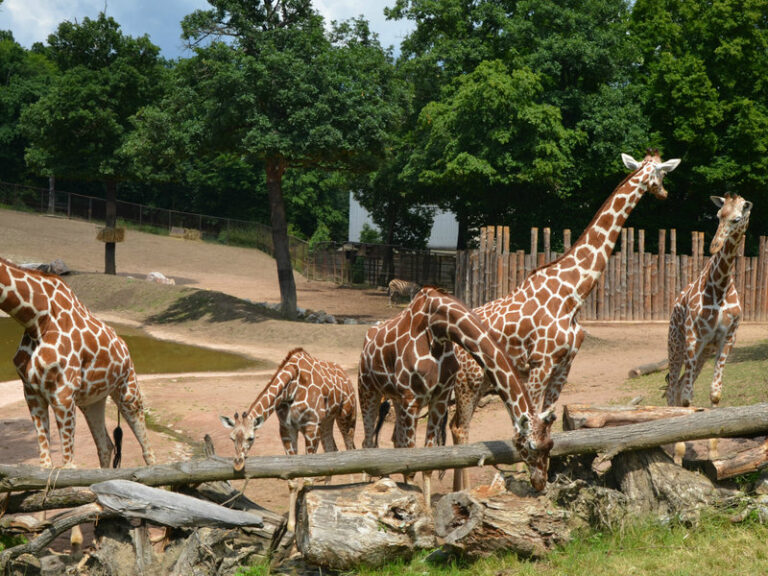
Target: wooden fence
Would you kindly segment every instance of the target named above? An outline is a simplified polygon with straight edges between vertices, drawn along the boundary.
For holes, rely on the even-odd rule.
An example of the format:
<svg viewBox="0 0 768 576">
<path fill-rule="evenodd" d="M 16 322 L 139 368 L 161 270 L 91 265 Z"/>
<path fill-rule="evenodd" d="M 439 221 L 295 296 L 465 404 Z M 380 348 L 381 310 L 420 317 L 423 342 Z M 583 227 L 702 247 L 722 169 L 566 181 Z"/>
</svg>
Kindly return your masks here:
<svg viewBox="0 0 768 576">
<path fill-rule="evenodd" d="M 581 308 L 580 320 L 629 321 L 668 320 L 675 298 L 699 273 L 709 258 L 703 232 L 692 232 L 692 250 L 690 255 L 677 253 L 677 230 L 658 230 L 658 254 L 645 252 L 646 232 L 625 227 L 621 233 L 620 240 L 599 281 Z M 542 229 L 542 247 L 539 251 L 539 229 L 531 228 L 531 252 L 509 251 L 509 229 L 505 227 L 487 227 L 482 229 L 479 249 L 460 251 L 457 255 L 455 295 L 474 308 L 506 295 L 521 283 L 531 271 L 562 255 L 550 249 L 550 228 Z M 744 242 L 740 246 L 735 269 L 736 287 L 740 297 L 745 321 L 764 321 L 768 319 L 768 242 L 766 236 L 760 236 L 758 257 L 744 257 Z M 564 252 L 571 246 L 571 230 L 563 230 Z"/>
</svg>

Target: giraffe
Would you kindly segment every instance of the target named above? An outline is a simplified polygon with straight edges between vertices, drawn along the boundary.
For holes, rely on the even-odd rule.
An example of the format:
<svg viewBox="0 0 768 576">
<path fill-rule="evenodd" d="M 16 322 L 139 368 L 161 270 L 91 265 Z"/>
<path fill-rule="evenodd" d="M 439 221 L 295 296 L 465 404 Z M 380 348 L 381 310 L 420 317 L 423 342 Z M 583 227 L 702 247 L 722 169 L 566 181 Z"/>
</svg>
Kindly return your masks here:
<svg viewBox="0 0 768 576">
<path fill-rule="evenodd" d="M 58 276 L 33 270 L 23 269 L 0 257 L 0 308 L 22 325 L 24 332 L 13 362 L 23 384 L 24 394 L 36 432 L 41 466 L 51 468 L 49 417 L 49 406 L 53 411 L 62 444 L 63 468 L 74 468 L 74 447 L 76 408 L 80 408 L 85 417 L 96 446 L 101 467 L 108 467 L 114 446 L 108 435 L 105 424 L 106 399 L 111 396 L 123 418 L 128 422 L 142 449 L 143 458 L 148 465 L 155 462 L 146 431 L 143 401 L 128 348 L 114 330 L 93 315 Z"/>
<path fill-rule="evenodd" d="M 415 446 L 417 421 L 422 407 L 428 406 L 429 412 L 425 446 L 438 445 L 441 421 L 447 413 L 449 399 L 459 366 L 453 351 L 454 344 L 463 348 L 487 371 L 488 376 L 497 387 L 514 426 L 514 442 L 523 459 L 529 466 L 532 484 L 537 491 L 546 486 L 549 458 L 552 442 L 549 436 L 555 413 L 549 412 L 538 414 L 505 351 L 489 334 L 477 316 L 456 299 L 435 287 L 425 287 L 418 292 L 408 307 L 392 318 L 369 329 L 366 335 L 359 367 L 358 390 L 365 432 L 364 448 L 376 448 L 376 423 L 382 397 L 392 401 L 396 412 L 394 447 L 411 447 Z M 430 508 L 430 473 L 424 472 L 424 493 L 426 504 Z"/>
<path fill-rule="evenodd" d="M 256 430 L 260 428 L 272 413 L 277 412 L 280 425 L 280 433 L 286 455 L 298 454 L 298 432 L 302 433 L 305 439 L 305 449 L 308 454 L 316 454 L 321 441 L 325 452 L 336 452 L 337 448 L 333 435 L 333 423 L 337 423 L 347 450 L 355 450 L 354 439 L 357 405 L 354 389 L 346 373 L 338 364 L 316 359 L 302 348 L 297 348 L 289 352 L 270 381 L 251 405 L 247 412 L 235 413 L 234 419 L 220 415 L 221 424 L 232 431 L 230 435 L 235 447 L 233 466 L 236 471 L 244 470 L 246 456 L 254 441 Z M 290 498 L 288 528 L 293 533 L 295 526 L 295 507 L 300 483 L 290 481 L 289 486 Z"/>
<path fill-rule="evenodd" d="M 692 403 L 693 387 L 707 357 L 715 352 L 716 359 L 713 379 L 710 390 L 710 402 L 713 407 L 718 407 L 721 398 L 723 369 L 734 343 L 741 316 L 741 306 L 734 282 L 733 271 L 738 248 L 748 226 L 752 203 L 739 196 L 726 195 L 725 197 L 711 196 L 711 200 L 718 208 L 719 225 L 710 246 L 711 256 L 699 276 L 680 293 L 675 301 L 671 315 L 668 337 L 668 350 L 669 370 L 665 395 L 668 405 L 688 406 Z"/>
<path fill-rule="evenodd" d="M 579 238 L 564 255 L 532 272 L 521 285 L 506 296 L 474 309 L 482 321 L 490 328 L 490 332 L 508 352 L 521 376 L 536 409 L 543 411 L 553 408 L 565 383 L 573 361 L 585 337 L 576 317 L 583 303 L 598 281 L 612 253 L 621 230 L 629 215 L 646 192 L 660 199 L 666 198 L 667 193 L 663 186 L 664 175 L 679 166 L 679 158 L 662 162 L 657 151 L 649 149 L 641 163 L 625 153 L 621 155 L 625 166 L 632 171 L 615 189 L 603 204 Z M 456 353 L 461 367 L 455 388 L 456 408 L 451 424 L 454 445 L 468 442 L 470 421 L 480 397 L 492 388 L 482 370 L 465 351 L 456 346 Z M 467 485 L 466 470 L 454 475 L 454 489 L 460 490 Z"/>
</svg>

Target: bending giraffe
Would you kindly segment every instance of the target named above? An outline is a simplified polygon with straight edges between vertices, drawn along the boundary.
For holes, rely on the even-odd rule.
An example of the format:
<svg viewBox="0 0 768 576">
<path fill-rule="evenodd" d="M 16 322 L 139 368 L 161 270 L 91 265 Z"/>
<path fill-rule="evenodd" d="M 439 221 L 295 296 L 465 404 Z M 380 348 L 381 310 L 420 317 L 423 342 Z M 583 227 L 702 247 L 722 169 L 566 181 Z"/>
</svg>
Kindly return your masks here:
<svg viewBox="0 0 768 576">
<path fill-rule="evenodd" d="M 245 413 L 234 413 L 234 419 L 224 416 L 219 416 L 223 425 L 232 430 L 230 435 L 235 447 L 233 466 L 236 471 L 243 470 L 247 453 L 255 440 L 255 433 L 273 413 L 277 412 L 280 425 L 280 434 L 286 454 L 295 456 L 298 452 L 298 433 L 302 433 L 305 439 L 305 449 L 308 454 L 316 454 L 321 441 L 325 452 L 336 452 L 337 448 L 333 435 L 333 423 L 337 423 L 347 450 L 353 450 L 357 405 L 354 389 L 345 371 L 336 363 L 317 360 L 300 347 L 289 352 L 270 381 Z M 297 482 L 291 481 L 288 529 L 294 532 L 295 524 L 295 507 L 299 486 Z"/>
<path fill-rule="evenodd" d="M 49 411 L 52 407 L 62 446 L 63 467 L 74 467 L 74 448 L 76 408 L 80 408 L 85 417 L 96 446 L 101 467 L 108 467 L 114 447 L 105 427 L 105 408 L 107 397 L 112 398 L 122 416 L 128 423 L 141 446 L 144 460 L 148 465 L 155 462 L 146 431 L 143 403 L 134 368 L 127 346 L 114 330 L 91 314 L 64 282 L 55 275 L 20 268 L 7 260 L 0 258 L 0 308 L 24 326 L 24 332 L 13 362 L 23 383 L 24 394 L 36 432 L 41 466 L 51 468 Z"/>
<path fill-rule="evenodd" d="M 668 346 L 669 372 L 667 378 L 666 399 L 669 406 L 690 406 L 693 399 L 693 386 L 702 369 L 706 358 L 714 353 L 716 358 L 714 372 L 710 390 L 710 401 L 713 407 L 718 407 L 722 393 L 722 380 L 724 366 L 734 343 L 741 316 L 741 307 L 733 276 L 734 265 L 739 245 L 747 229 L 752 203 L 737 195 L 724 197 L 711 196 L 712 200 L 718 208 L 719 225 L 709 248 L 712 255 L 697 278 L 678 296 L 674 304 L 669 325 Z"/>
<path fill-rule="evenodd" d="M 414 447 L 416 440 L 416 426 L 422 407 L 429 407 L 425 446 L 437 446 L 442 421 L 448 410 L 448 403 L 459 366 L 453 351 L 454 344 L 463 348 L 481 365 L 497 388 L 514 426 L 514 443 L 530 470 L 532 486 L 541 491 L 546 485 L 549 454 L 553 444 L 549 436 L 554 416 L 552 412 L 538 414 L 506 353 L 489 334 L 477 316 L 456 299 L 433 287 L 425 287 L 418 292 L 408 307 L 394 317 L 369 329 L 366 335 L 359 368 L 358 390 L 365 431 L 364 448 L 376 447 L 375 432 L 381 397 L 391 400 L 395 407 L 396 421 L 394 436 L 395 447 Z M 424 494 L 428 510 L 430 505 L 430 472 L 424 472 Z"/>
<path fill-rule="evenodd" d="M 584 338 L 583 331 L 576 318 L 582 305 L 598 281 L 612 253 L 620 232 L 631 212 L 646 192 L 660 199 L 666 198 L 667 193 L 663 186 L 663 177 L 679 165 L 679 158 L 662 162 L 657 151 L 650 149 L 641 163 L 626 154 L 621 154 L 625 166 L 632 171 L 610 195 L 579 238 L 563 256 L 531 273 L 523 284 L 506 296 L 474 309 L 490 330 L 490 334 L 506 349 L 519 373 L 536 409 L 543 411 L 553 408 L 567 379 L 571 366 Z M 455 445 L 468 443 L 470 421 L 481 395 L 493 389 L 483 371 L 466 352 L 457 346 L 455 350 L 461 367 L 455 388 L 456 410 L 450 425 Z M 467 485 L 466 470 L 454 475 L 454 489 L 460 490 Z"/>
</svg>

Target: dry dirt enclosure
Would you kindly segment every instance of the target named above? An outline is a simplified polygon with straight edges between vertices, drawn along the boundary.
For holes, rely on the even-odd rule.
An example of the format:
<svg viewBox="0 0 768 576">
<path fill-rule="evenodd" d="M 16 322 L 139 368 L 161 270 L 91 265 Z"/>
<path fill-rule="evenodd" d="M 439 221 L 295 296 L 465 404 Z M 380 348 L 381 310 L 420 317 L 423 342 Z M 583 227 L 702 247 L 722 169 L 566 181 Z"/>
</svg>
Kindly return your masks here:
<svg viewBox="0 0 768 576">
<path fill-rule="evenodd" d="M 291 349 L 301 346 L 317 357 L 340 362 L 354 382 L 363 338 L 368 324 L 394 315 L 399 309 L 389 308 L 383 291 L 340 288 L 327 283 L 309 282 L 297 275 L 299 306 L 361 321 L 357 325 L 320 325 L 283 321 L 255 312 L 246 305 L 222 298 L 218 306 L 208 308 L 190 299 L 188 306 L 165 315 L 166 323 L 147 323 L 147 318 L 164 313 L 186 287 L 211 290 L 256 302 L 279 302 L 275 263 L 259 251 L 201 243 L 128 231 L 126 241 L 117 246 L 118 278 L 103 277 L 103 245 L 96 241 L 96 224 L 0 210 L 0 255 L 18 262 L 48 262 L 59 257 L 76 273 L 68 280 L 87 305 L 105 320 L 138 325 L 157 337 L 242 353 L 277 365 Z M 206 433 L 211 435 L 219 455 L 231 455 L 231 443 L 217 416 L 245 410 L 272 373 L 272 369 L 231 373 L 206 373 L 141 376 L 140 381 L 151 415 L 153 448 L 160 463 L 191 456 Z M 666 357 L 666 323 L 585 324 L 588 334 L 560 400 L 560 404 L 577 402 L 604 403 L 628 400 L 636 394 L 625 378 L 630 368 Z M 0 383 L 0 463 L 36 463 L 38 450 L 19 382 Z M 472 423 L 471 440 L 476 441 L 508 437 L 512 429 L 508 417 L 499 403 L 492 403 L 478 412 Z M 280 480 L 251 480 L 245 492 L 263 506 L 282 513 L 287 507 L 287 486 Z M 277 455 L 283 453 L 274 416 L 258 433 L 252 455 Z M 97 465 L 95 449 L 82 417 L 76 432 L 76 462 L 82 467 Z M 747 323 L 739 329 L 738 345 L 747 345 L 767 338 L 768 326 Z M 126 431 L 124 467 L 142 464 L 136 440 Z M 153 270 L 175 279 L 176 287 L 151 285 L 142 280 Z M 474 482 L 489 479 L 494 469 L 472 469 Z M 434 489 L 438 493 L 450 489 L 450 472 Z M 358 419 L 357 444 L 362 442 L 362 422 Z M 60 457 L 58 439 L 54 443 L 54 461 Z M 110 426 L 114 425 L 114 407 L 110 406 Z M 386 446 L 391 431 L 385 430 L 382 437 Z M 646 403 L 659 403 L 661 398 L 646 398 Z"/>
</svg>

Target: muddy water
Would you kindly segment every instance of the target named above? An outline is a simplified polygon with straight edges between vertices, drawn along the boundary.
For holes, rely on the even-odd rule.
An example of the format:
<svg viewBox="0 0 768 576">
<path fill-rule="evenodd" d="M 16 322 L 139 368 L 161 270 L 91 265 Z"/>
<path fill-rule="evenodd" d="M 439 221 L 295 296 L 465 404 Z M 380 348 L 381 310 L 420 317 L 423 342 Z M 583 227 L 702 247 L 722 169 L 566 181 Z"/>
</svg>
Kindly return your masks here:
<svg viewBox="0 0 768 576">
<path fill-rule="evenodd" d="M 125 341 L 131 353 L 138 374 L 194 372 L 219 371 L 231 371 L 264 367 L 266 363 L 232 353 L 156 339 L 148 335 L 140 329 L 118 325 L 112 325 Z M 22 328 L 13 318 L 3 317 L 0 321 L 0 382 L 18 378 L 12 360 L 22 335 Z"/>
</svg>

